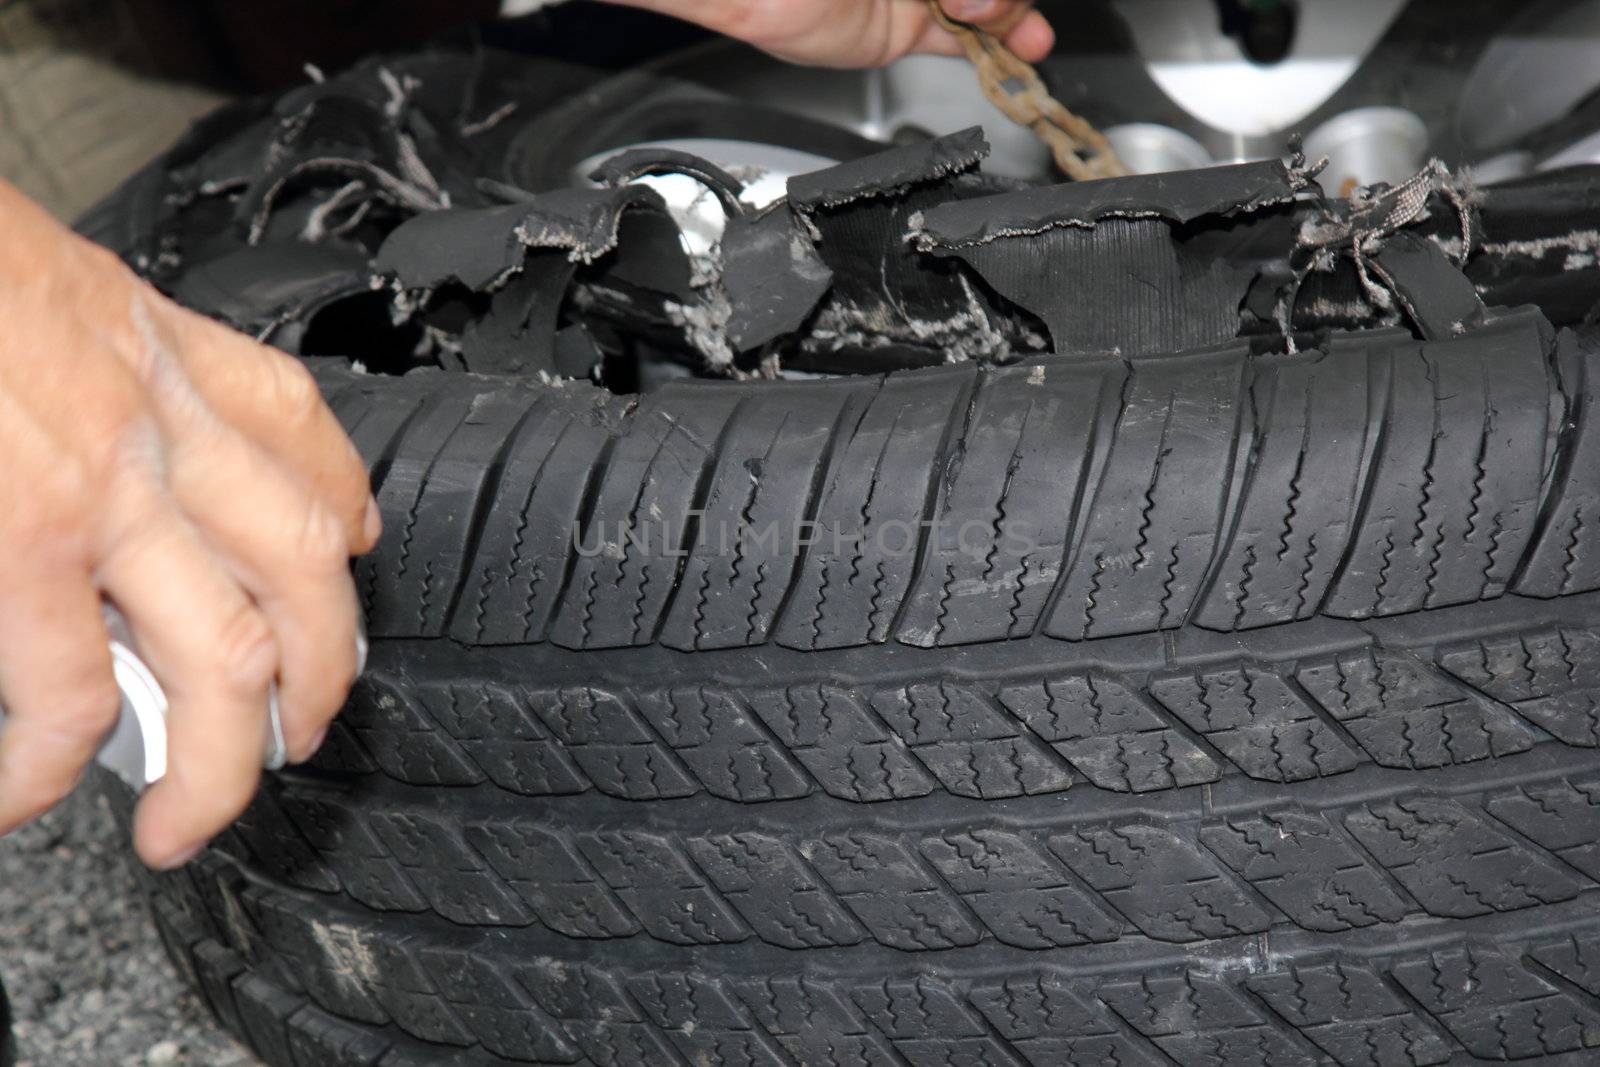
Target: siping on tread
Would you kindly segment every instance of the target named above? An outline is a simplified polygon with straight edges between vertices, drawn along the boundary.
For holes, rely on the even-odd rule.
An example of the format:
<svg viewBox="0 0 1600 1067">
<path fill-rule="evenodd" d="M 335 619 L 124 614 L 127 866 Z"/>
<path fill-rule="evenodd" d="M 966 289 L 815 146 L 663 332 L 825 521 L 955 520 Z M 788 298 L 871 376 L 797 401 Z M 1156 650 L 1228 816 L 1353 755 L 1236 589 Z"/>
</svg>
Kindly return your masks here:
<svg viewBox="0 0 1600 1067">
<path fill-rule="evenodd" d="M 949 967 L 882 958 L 853 968 L 781 966 L 766 956 L 705 968 L 683 960 L 661 965 L 600 955 L 566 959 L 444 929 L 401 933 L 326 909 L 309 910 L 291 894 L 248 882 L 227 866 L 210 862 L 165 890 L 156 917 L 182 964 L 203 978 L 215 1008 L 257 1047 L 284 1064 L 607 1064 L 1031 1064 L 1090 1063 L 1221 1065 L 1237 1063 L 1383 1065 L 1510 1061 L 1580 1062 L 1600 1045 L 1600 941 L 1591 894 L 1554 908 L 1540 929 L 1513 929 L 1498 915 L 1448 926 L 1359 931 L 1336 946 L 1301 936 L 1232 938 L 1203 956 L 1104 945 L 1069 966 L 999 951 L 955 974 Z M 206 916 L 228 914 L 225 927 Z"/>
<path fill-rule="evenodd" d="M 1515 311 L 1454 340 L 1422 343 L 1396 331 L 1336 336 L 1322 351 L 1253 358 L 1241 345 L 1164 357 L 1035 360 L 1006 368 L 955 367 L 861 379 L 767 386 L 690 382 L 627 401 L 578 384 L 556 389 L 422 373 L 399 380 L 356 378 L 331 364 L 320 371 L 374 472 L 387 533 L 362 571 L 374 637 L 442 637 L 488 646 L 546 642 L 584 651 L 657 645 L 690 652 L 769 645 L 810 651 L 880 644 L 949 647 L 1042 635 L 1072 641 L 1177 629 L 1186 623 L 1229 633 L 1315 617 L 1376 618 L 1518 594 L 1550 598 L 1600 587 L 1600 493 L 1587 475 L 1600 440 L 1587 399 L 1597 357 L 1531 311 Z"/>
<path fill-rule="evenodd" d="M 434 658 L 425 650 L 391 654 L 382 646 L 314 766 L 334 774 L 384 776 L 412 786 L 489 786 L 528 797 L 596 795 L 639 801 L 704 795 L 752 804 L 821 795 L 861 804 L 937 794 L 988 800 L 1088 789 L 1142 794 L 1218 781 L 1231 774 L 1278 784 L 1336 776 L 1366 764 L 1414 770 L 1492 760 L 1548 743 L 1591 749 L 1600 744 L 1600 595 L 1585 594 L 1550 602 L 1516 598 L 1365 623 L 1325 621 L 1228 640 L 1188 630 L 1171 639 L 1150 635 L 1078 644 L 969 649 L 940 656 L 938 664 L 871 660 L 863 653 L 764 658 L 756 681 L 743 652 L 692 670 L 629 653 L 563 681 L 560 664 Z"/>
<path fill-rule="evenodd" d="M 1600 890 L 1600 781 L 1587 754 L 1549 750 L 1508 759 L 1491 774 L 1470 766 L 1432 774 L 1423 788 L 1410 776 L 1373 768 L 1316 786 L 1189 789 L 1130 807 L 1113 796 L 1067 808 L 977 809 L 937 798 L 877 815 L 826 801 L 798 802 L 757 820 L 713 802 L 660 813 L 642 830 L 626 805 L 539 810 L 463 798 L 444 811 L 426 797 L 376 800 L 345 787 L 294 779 L 271 791 L 222 846 L 260 874 L 351 900 L 379 912 L 430 912 L 461 926 L 541 927 L 560 937 L 603 940 L 643 936 L 684 947 L 762 942 L 794 950 L 876 944 L 912 953 L 997 942 L 1018 949 L 1049 950 L 1132 937 L 1183 945 L 1292 927 L 1326 934 L 1413 921 L 1524 911 Z"/>
</svg>

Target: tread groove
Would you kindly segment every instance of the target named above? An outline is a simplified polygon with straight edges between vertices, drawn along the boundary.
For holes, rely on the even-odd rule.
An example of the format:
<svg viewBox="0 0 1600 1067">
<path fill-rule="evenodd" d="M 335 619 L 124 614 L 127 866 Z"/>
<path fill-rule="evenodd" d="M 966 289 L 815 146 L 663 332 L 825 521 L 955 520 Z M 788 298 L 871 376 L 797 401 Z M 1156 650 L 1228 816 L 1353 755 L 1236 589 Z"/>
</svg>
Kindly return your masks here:
<svg viewBox="0 0 1600 1067">
<path fill-rule="evenodd" d="M 1350 518 L 1347 544 L 1320 601 L 1316 614 L 1326 614 L 1330 603 L 1337 594 L 1342 578 L 1347 571 L 1359 547 L 1360 539 L 1378 482 L 1377 475 L 1385 457 L 1389 426 L 1394 408 L 1395 377 L 1390 353 L 1385 353 L 1389 358 L 1379 361 L 1373 360 L 1369 351 L 1369 373 L 1374 368 L 1381 368 L 1383 382 L 1381 407 L 1374 413 L 1369 399 L 1369 428 L 1361 462 L 1357 502 Z"/>
</svg>

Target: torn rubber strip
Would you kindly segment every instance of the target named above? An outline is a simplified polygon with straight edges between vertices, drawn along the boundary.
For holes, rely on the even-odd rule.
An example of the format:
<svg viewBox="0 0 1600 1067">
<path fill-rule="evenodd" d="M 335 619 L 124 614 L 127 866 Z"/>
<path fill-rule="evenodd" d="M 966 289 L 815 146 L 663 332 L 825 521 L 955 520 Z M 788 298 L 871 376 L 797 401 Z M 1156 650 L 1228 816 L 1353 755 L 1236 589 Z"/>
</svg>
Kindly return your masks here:
<svg viewBox="0 0 1600 1067">
<path fill-rule="evenodd" d="M 1311 181 L 1304 171 L 1277 160 L 1197 170 L 1055 185 L 976 199 L 947 202 L 925 213 L 915 234 L 919 245 L 927 250 L 964 248 L 1007 238 L 1032 236 L 1065 227 L 1091 228 L 1105 218 L 1156 218 L 1182 224 L 1206 217 L 1231 218 L 1290 201 Z"/>
</svg>

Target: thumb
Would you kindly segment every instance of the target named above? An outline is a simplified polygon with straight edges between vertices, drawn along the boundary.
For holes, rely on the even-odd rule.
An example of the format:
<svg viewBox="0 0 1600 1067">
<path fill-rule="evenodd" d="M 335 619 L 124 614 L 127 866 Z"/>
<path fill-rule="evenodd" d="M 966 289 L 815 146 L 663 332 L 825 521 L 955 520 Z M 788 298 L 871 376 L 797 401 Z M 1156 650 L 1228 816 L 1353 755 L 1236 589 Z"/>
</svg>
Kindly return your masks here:
<svg viewBox="0 0 1600 1067">
<path fill-rule="evenodd" d="M 1003 39 L 1019 26 L 1032 12 L 1033 5 L 1032 0 L 941 0 L 941 5 L 950 18 L 975 26 Z"/>
</svg>

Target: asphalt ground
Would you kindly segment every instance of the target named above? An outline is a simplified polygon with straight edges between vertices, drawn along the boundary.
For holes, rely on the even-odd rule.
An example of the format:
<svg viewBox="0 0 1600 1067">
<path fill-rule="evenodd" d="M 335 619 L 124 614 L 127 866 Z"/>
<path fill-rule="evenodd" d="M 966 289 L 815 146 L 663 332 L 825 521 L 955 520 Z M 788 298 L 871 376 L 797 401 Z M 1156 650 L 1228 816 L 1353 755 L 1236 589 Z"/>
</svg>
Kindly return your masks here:
<svg viewBox="0 0 1600 1067">
<path fill-rule="evenodd" d="M 217 1027 L 202 1003 L 182 985 L 163 948 L 128 866 L 132 854 L 119 827 L 91 788 L 86 786 L 50 815 L 0 841 L 0 973 L 11 1001 L 18 1067 L 258 1067 L 258 1061 Z"/>
</svg>

